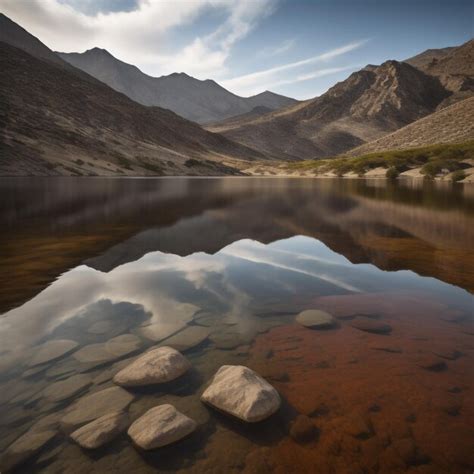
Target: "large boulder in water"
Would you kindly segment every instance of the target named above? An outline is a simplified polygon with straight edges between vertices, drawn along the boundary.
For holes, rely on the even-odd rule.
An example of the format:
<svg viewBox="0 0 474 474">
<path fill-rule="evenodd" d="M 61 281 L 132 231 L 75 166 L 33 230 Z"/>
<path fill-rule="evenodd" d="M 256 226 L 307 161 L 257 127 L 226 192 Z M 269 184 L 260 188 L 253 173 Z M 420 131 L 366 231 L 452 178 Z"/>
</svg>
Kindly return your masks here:
<svg viewBox="0 0 474 474">
<path fill-rule="evenodd" d="M 127 366 L 115 375 L 113 381 L 118 385 L 127 387 L 140 386 L 170 382 L 184 374 L 191 366 L 188 360 L 181 353 L 170 347 L 160 347 L 146 353 Z"/>
<path fill-rule="evenodd" d="M 220 410 L 247 422 L 257 422 L 266 419 L 279 409 L 281 402 L 278 392 L 267 382 L 255 372 L 247 367 L 243 366 L 235 366 L 225 365 L 220 368 L 215 375 L 210 385 L 201 396 L 202 401 Z"/>
<path fill-rule="evenodd" d="M 195 430 L 197 425 L 195 421 L 178 411 L 171 405 L 165 404 L 150 409 L 130 426 L 128 433 L 136 445 L 143 449 L 148 450 L 165 446 L 175 442 L 189 435 Z"/>
</svg>

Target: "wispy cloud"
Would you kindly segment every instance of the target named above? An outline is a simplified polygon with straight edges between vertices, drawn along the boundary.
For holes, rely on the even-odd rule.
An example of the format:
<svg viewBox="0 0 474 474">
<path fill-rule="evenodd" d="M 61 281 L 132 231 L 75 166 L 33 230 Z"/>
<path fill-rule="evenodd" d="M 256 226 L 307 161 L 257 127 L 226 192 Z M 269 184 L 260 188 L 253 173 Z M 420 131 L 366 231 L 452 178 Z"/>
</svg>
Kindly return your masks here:
<svg viewBox="0 0 474 474">
<path fill-rule="evenodd" d="M 345 66 L 329 68 L 326 68 L 310 72 L 311 73 L 301 74 L 296 76 L 292 78 L 287 79 L 268 83 L 264 86 L 268 89 L 270 89 L 284 85 L 292 84 L 309 80 L 335 74 L 346 71 L 358 69 L 362 66 L 360 65 L 348 65 L 350 66 Z M 256 90 L 260 90 L 257 87 Z"/>
<path fill-rule="evenodd" d="M 285 53 L 294 48 L 297 39 L 293 38 L 292 39 L 288 39 L 284 41 L 279 45 L 275 47 L 268 47 L 264 48 L 256 54 L 260 57 L 273 57 Z"/>
<path fill-rule="evenodd" d="M 227 88 L 240 90 L 247 89 L 252 89 L 257 85 L 263 81 L 270 83 L 272 83 L 271 78 L 279 73 L 301 67 L 318 62 L 328 61 L 344 54 L 362 47 L 369 40 L 362 40 L 349 43 L 345 45 L 328 51 L 324 53 L 301 60 L 277 66 L 264 70 L 263 70 L 222 81 L 222 85 Z M 304 80 L 308 79 L 300 79 Z"/>
<path fill-rule="evenodd" d="M 183 1 L 135 0 L 128 11 L 96 11 L 92 14 L 89 8 L 78 8 L 77 1 L 51 0 L 0 0 L 1 11 L 27 29 L 54 50 L 68 52 L 89 49 L 96 46 L 107 49 L 115 56 L 122 60 L 137 65 L 148 74 L 157 75 L 183 71 L 201 78 L 213 77 L 224 72 L 232 47 L 249 33 L 264 18 L 273 13 L 279 0 L 201 0 Z M 223 13 L 224 20 L 212 31 L 195 38 L 178 50 L 168 41 L 168 34 L 171 30 L 190 25 L 210 9 Z"/>
</svg>

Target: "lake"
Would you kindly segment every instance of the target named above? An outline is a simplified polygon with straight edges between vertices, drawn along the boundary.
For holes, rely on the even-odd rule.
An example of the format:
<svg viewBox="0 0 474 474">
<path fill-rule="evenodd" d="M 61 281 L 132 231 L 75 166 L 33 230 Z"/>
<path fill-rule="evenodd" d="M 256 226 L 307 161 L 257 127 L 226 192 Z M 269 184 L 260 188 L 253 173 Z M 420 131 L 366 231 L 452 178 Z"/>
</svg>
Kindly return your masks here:
<svg viewBox="0 0 474 474">
<path fill-rule="evenodd" d="M 19 468 L 17 472 L 80 473 L 84 472 L 289 473 L 471 473 L 474 468 L 474 323 L 474 186 L 415 181 L 234 178 L 199 179 L 1 178 L 0 183 L 0 249 L 0 452 L 26 433 L 52 432 L 51 439 Z M 134 447 L 125 432 L 99 451 L 84 451 L 67 436 L 80 423 L 89 396 L 115 386 L 111 378 L 144 351 L 174 342 L 191 362 L 193 368 L 173 383 L 128 390 L 124 397 L 111 390 L 107 403 L 127 410 L 131 422 L 156 405 L 170 403 L 199 424 L 194 434 L 172 445 L 145 453 Z M 263 422 L 248 425 L 201 403 L 200 395 L 221 365 L 245 365 L 256 371 L 278 390 L 283 402 L 278 412 Z M 304 328 L 294 317 L 305 309 L 320 309 L 333 315 L 337 323 L 327 330 Z M 163 338 L 163 328 L 172 326 L 168 340 Z M 65 347 L 50 350 L 59 340 Z M 311 434 L 300 433 L 311 424 Z"/>
</svg>

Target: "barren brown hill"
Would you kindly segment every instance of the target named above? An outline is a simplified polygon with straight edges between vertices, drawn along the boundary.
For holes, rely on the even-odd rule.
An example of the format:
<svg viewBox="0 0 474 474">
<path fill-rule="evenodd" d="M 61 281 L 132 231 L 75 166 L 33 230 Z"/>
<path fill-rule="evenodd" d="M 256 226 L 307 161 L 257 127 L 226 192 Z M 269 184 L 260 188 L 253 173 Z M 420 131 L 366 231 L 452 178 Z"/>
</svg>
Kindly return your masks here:
<svg viewBox="0 0 474 474">
<path fill-rule="evenodd" d="M 233 169 L 223 164 L 227 160 L 243 158 L 248 159 L 262 158 L 258 153 L 217 134 L 211 133 L 167 110 L 141 105 L 94 79 L 84 80 L 83 73 L 77 74 L 72 70 L 34 57 L 24 51 L 0 42 L 0 157 L 0 175 L 58 175 L 71 174 L 75 175 L 212 174 L 234 173 Z"/>
<path fill-rule="evenodd" d="M 437 78 L 430 76 L 407 64 L 394 61 L 388 61 L 377 67 L 369 67 L 354 73 L 346 80 L 337 84 L 320 97 L 256 118 L 244 119 L 240 122 L 232 121 L 228 123 L 215 124 L 208 129 L 219 132 L 231 139 L 260 151 L 277 159 L 288 160 L 316 158 L 340 154 L 365 142 L 371 141 L 433 112 L 436 108 L 450 93 L 442 86 Z"/>
<path fill-rule="evenodd" d="M 474 97 L 456 103 L 441 110 L 435 112 L 375 141 L 368 143 L 349 151 L 346 155 L 353 156 L 358 156 L 364 154 L 395 149 L 404 149 L 443 143 L 459 143 L 474 140 Z"/>
<path fill-rule="evenodd" d="M 474 94 L 474 40 L 470 40 L 462 45 L 457 47 L 446 48 L 438 50 L 428 50 L 421 54 L 407 60 L 406 62 L 428 74 L 438 77 L 444 86 L 449 90 L 455 92 L 464 92 L 468 91 Z"/>
</svg>

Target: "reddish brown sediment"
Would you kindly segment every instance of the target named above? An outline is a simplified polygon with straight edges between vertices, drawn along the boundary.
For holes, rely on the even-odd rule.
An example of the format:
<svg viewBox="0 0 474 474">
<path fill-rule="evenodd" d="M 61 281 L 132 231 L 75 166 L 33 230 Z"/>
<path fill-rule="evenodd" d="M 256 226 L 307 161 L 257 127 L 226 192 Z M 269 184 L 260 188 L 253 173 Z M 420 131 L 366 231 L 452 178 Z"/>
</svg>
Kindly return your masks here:
<svg viewBox="0 0 474 474">
<path fill-rule="evenodd" d="M 378 318 L 394 328 L 390 336 L 363 332 L 350 326 L 351 319 L 340 319 L 340 329 L 321 331 L 307 329 L 296 324 L 279 327 L 258 337 L 252 349 L 251 367 L 261 373 L 276 371 L 288 373 L 287 381 L 271 381 L 297 412 L 310 416 L 320 431 L 319 438 L 301 445 L 287 437 L 265 452 L 248 454 L 246 472 L 259 472 L 264 459 L 284 473 L 332 473 L 385 472 L 456 473 L 471 472 L 474 465 L 474 402 L 472 388 L 474 341 L 469 333 L 473 323 L 448 321 L 442 318 L 455 312 L 435 300 L 427 300 L 426 295 L 406 294 L 375 294 L 319 298 L 314 301 L 315 306 L 343 318 L 359 313 Z M 422 368 L 427 359 L 441 363 L 442 369 Z M 270 349 L 274 355 L 270 358 L 264 358 Z"/>
</svg>

